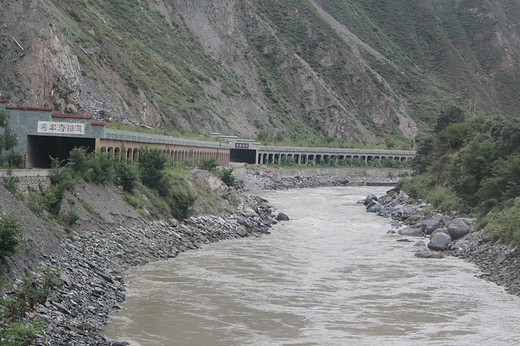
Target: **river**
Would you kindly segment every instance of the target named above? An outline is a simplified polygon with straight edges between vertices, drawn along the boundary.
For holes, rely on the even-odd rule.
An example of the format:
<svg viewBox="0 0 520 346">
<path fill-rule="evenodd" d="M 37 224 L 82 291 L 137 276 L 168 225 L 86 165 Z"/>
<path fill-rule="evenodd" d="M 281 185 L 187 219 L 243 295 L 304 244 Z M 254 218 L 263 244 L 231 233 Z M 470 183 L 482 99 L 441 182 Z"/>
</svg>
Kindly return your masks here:
<svg viewBox="0 0 520 346">
<path fill-rule="evenodd" d="M 498 345 L 520 344 L 520 298 L 506 293 L 503 288 L 476 277 L 478 270 L 474 265 L 455 258 L 423 259 L 415 257 L 410 244 L 396 241 L 401 237 L 385 233 L 391 228 L 389 220 L 365 212 L 363 206 L 355 203 L 370 193 L 382 195 L 387 188 L 375 187 L 336 187 L 260 192 L 276 209 L 289 215 L 292 220 L 274 225 L 271 236 L 225 241 L 207 246 L 200 250 L 183 253 L 176 258 L 132 269 L 126 278 L 129 285 L 124 309 L 115 315 L 106 330 L 107 338 L 128 340 L 133 345 L 413 345 L 419 344 Z"/>
</svg>

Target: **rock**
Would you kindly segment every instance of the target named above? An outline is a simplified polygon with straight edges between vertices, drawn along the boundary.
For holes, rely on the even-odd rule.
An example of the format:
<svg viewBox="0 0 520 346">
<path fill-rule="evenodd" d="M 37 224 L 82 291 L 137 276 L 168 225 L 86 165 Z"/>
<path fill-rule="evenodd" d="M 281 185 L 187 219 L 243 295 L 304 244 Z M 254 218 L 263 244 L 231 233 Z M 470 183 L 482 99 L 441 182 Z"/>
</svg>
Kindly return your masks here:
<svg viewBox="0 0 520 346">
<path fill-rule="evenodd" d="M 367 212 L 373 212 L 375 213 L 380 211 L 383 207 L 380 203 L 373 201 L 371 202 L 370 203 L 368 209 L 367 207 Z"/>
<path fill-rule="evenodd" d="M 426 245 L 424 241 L 420 240 L 418 241 L 412 246 L 417 247 L 426 247 Z"/>
<path fill-rule="evenodd" d="M 280 214 L 279 212 L 276 218 L 277 221 L 289 221 L 289 216 L 284 213 L 280 212 Z"/>
<path fill-rule="evenodd" d="M 436 229 L 430 236 L 430 240 L 435 234 L 439 233 L 443 233 L 449 236 L 449 234 L 446 228 L 438 228 L 440 229 Z"/>
<path fill-rule="evenodd" d="M 461 238 L 472 231 L 473 230 L 473 226 L 475 222 L 474 219 L 462 218 L 457 218 L 452 221 L 448 227 L 448 231 L 452 239 L 457 239 Z"/>
<path fill-rule="evenodd" d="M 115 340 L 110 340 L 109 343 L 110 346 L 125 346 L 130 345 L 129 343 L 125 341 Z"/>
<path fill-rule="evenodd" d="M 374 195 L 374 194 L 370 194 L 365 198 L 364 205 L 368 205 L 371 201 L 375 200 L 376 201 L 378 200 L 377 196 Z"/>
<path fill-rule="evenodd" d="M 56 302 L 52 302 L 52 306 L 53 304 L 57 309 L 60 312 L 64 314 L 71 315 L 71 312 L 62 304 Z"/>
<path fill-rule="evenodd" d="M 507 257 L 505 254 L 501 253 L 499 254 L 498 254 L 496 259 L 495 262 L 496 265 L 502 264 L 506 259 Z"/>
<path fill-rule="evenodd" d="M 236 232 L 239 236 L 244 237 L 248 234 L 247 230 L 243 227 L 239 227 Z"/>
<path fill-rule="evenodd" d="M 93 331 L 97 329 L 91 324 L 89 323 L 79 323 L 81 324 L 77 325 L 77 328 L 86 331 Z"/>
<path fill-rule="evenodd" d="M 401 238 L 403 239 L 397 239 L 397 242 L 404 242 L 408 243 L 413 241 L 406 238 Z"/>
<path fill-rule="evenodd" d="M 388 229 L 387 234 L 394 234 L 397 232 L 394 230 L 389 230 Z"/>
<path fill-rule="evenodd" d="M 243 214 L 244 216 L 249 217 L 254 217 L 259 215 L 251 208 L 246 208 L 245 210 L 244 208 Z"/>
<path fill-rule="evenodd" d="M 421 230 L 427 235 L 429 235 L 433 233 L 433 231 L 443 226 L 442 218 L 442 214 L 437 214 L 431 218 L 423 221 L 421 224 Z"/>
<path fill-rule="evenodd" d="M 407 227 L 398 231 L 398 234 L 405 236 L 421 236 L 423 235 L 422 231 L 418 228 L 411 227 Z"/>
<path fill-rule="evenodd" d="M 424 250 L 417 251 L 415 254 L 416 257 L 423 258 L 444 258 L 444 256 L 443 254 L 439 252 L 435 252 L 427 249 L 422 249 Z"/>
<path fill-rule="evenodd" d="M 433 250 L 443 251 L 447 250 L 452 240 L 450 236 L 447 234 L 442 232 L 438 232 L 434 234 L 433 233 L 427 248 Z"/>
</svg>

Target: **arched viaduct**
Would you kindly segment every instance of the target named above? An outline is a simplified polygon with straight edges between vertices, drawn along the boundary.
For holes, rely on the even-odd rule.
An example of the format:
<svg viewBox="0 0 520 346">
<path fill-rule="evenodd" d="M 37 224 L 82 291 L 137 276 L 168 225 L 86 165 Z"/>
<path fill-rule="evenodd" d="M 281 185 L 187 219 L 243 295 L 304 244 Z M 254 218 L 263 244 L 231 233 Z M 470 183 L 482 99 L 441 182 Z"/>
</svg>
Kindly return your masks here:
<svg viewBox="0 0 520 346">
<path fill-rule="evenodd" d="M 115 158 L 127 160 L 129 162 L 138 160 L 139 156 L 139 150 L 144 147 L 150 149 L 160 149 L 165 154 L 171 158 L 174 163 L 180 163 L 190 161 L 196 164 L 200 163 L 202 159 L 216 158 L 220 165 L 228 165 L 230 156 L 229 151 L 230 145 L 226 143 L 193 140 L 185 139 L 162 135 L 149 134 L 111 129 L 106 128 L 104 132 L 104 137 L 96 139 L 96 143 L 95 147 L 101 151 L 111 153 Z"/>
<path fill-rule="evenodd" d="M 347 161 L 360 160 L 366 162 L 376 160 L 380 161 L 387 160 L 402 162 L 412 161 L 416 153 L 415 151 L 401 150 L 362 149 L 334 148 L 289 147 L 260 146 L 257 150 L 255 161 L 256 164 L 278 164 L 289 161 L 299 164 L 321 164 L 325 162 L 343 160 Z"/>
</svg>

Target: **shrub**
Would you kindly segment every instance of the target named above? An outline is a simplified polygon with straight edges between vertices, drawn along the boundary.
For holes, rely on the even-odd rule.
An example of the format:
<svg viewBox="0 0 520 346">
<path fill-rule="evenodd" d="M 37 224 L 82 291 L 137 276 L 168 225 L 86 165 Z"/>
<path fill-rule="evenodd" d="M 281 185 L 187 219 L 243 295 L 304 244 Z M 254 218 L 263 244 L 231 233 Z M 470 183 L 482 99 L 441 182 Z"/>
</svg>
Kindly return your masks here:
<svg viewBox="0 0 520 346">
<path fill-rule="evenodd" d="M 516 200 L 513 206 L 506 208 L 502 211 L 496 212 L 492 215 L 487 226 L 488 230 L 490 230 L 495 238 L 511 244 L 515 246 L 520 246 L 520 200 Z"/>
<path fill-rule="evenodd" d="M 229 167 L 231 168 L 222 168 L 219 173 L 219 177 L 227 186 L 231 187 L 235 185 L 235 178 L 233 174 L 233 168 Z"/>
<path fill-rule="evenodd" d="M 206 158 L 201 160 L 199 164 L 199 168 L 208 171 L 213 172 L 219 164 L 216 158 L 214 157 L 209 157 L 211 158 Z"/>
<path fill-rule="evenodd" d="M 454 211 L 457 210 L 461 210 L 463 204 L 462 200 L 451 190 L 446 188 L 444 189 L 434 190 L 429 193 L 426 199 L 430 203 L 435 207 L 439 209 L 444 212 Z"/>
<path fill-rule="evenodd" d="M 0 216 L 0 257 L 4 258 L 5 256 L 9 256 L 15 253 L 17 247 L 20 241 L 18 237 L 21 231 L 21 223 L 18 218 L 17 218 L 11 214 L 4 214 Z"/>
<path fill-rule="evenodd" d="M 71 150 L 69 154 L 69 160 L 70 166 L 72 170 L 78 173 L 85 174 L 87 171 L 89 164 L 87 149 L 83 147 L 76 147 Z"/>
<path fill-rule="evenodd" d="M 43 305 L 47 300 L 48 295 L 51 293 L 56 272 L 52 271 L 41 271 L 36 275 L 31 275 L 25 278 L 21 284 L 15 289 L 12 287 L 5 287 L 8 294 L 5 298 L 0 300 L 0 340 L 7 345 L 21 345 L 44 344 L 41 333 L 45 326 L 45 322 L 40 320 L 35 321 L 31 323 L 22 322 L 26 315 L 34 310 L 39 305 Z"/>
<path fill-rule="evenodd" d="M 174 217 L 180 220 L 187 218 L 191 215 L 191 207 L 195 201 L 195 197 L 191 189 L 187 188 L 185 189 L 175 189 L 171 191 L 171 199 L 173 203 L 171 205 L 172 213 Z"/>
<path fill-rule="evenodd" d="M 116 164 L 116 181 L 122 186 L 124 191 L 128 192 L 132 192 L 135 188 L 137 184 L 139 178 L 138 173 L 136 166 L 127 164 L 127 163 L 122 161 Z"/>
<path fill-rule="evenodd" d="M 158 149 L 141 149 L 138 163 L 141 182 L 147 186 L 158 191 L 161 195 L 166 196 L 168 189 L 167 182 L 165 178 L 165 169 L 169 160 L 169 157 L 162 153 L 162 151 Z"/>
</svg>

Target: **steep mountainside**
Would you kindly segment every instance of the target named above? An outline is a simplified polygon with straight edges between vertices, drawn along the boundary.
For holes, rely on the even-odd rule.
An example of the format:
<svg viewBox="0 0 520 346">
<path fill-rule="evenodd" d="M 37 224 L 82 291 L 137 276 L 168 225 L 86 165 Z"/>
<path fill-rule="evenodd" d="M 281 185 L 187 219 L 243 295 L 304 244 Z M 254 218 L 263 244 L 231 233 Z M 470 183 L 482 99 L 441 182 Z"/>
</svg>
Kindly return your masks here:
<svg viewBox="0 0 520 346">
<path fill-rule="evenodd" d="M 409 142 L 421 128 L 427 130 L 440 110 L 453 103 L 474 114 L 503 114 L 514 118 L 520 105 L 520 44 L 520 0 L 391 0 L 380 1 L 372 0 L 198 0 L 20 0 L 3 2 L 0 12 L 0 98 L 10 98 L 12 104 L 34 106 L 53 106 L 57 112 L 90 114 L 101 120 L 164 128 L 181 133 L 207 134 L 211 132 L 277 139 L 285 138 L 308 144 L 318 144 L 336 139 L 372 142 Z"/>
</svg>

